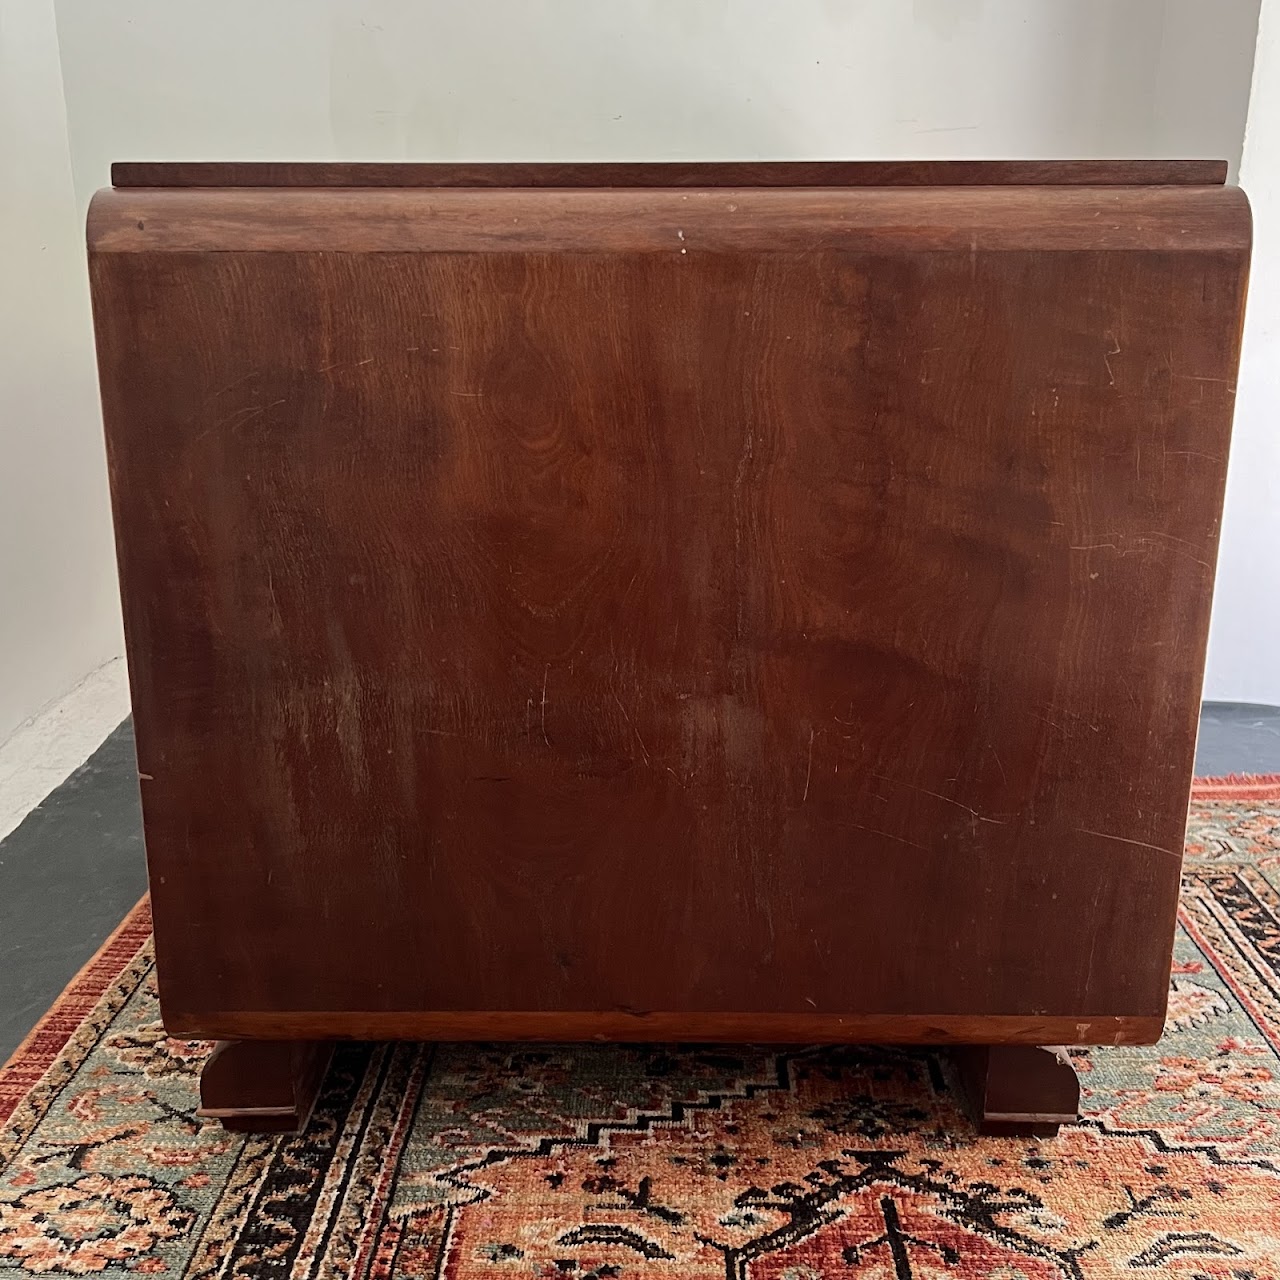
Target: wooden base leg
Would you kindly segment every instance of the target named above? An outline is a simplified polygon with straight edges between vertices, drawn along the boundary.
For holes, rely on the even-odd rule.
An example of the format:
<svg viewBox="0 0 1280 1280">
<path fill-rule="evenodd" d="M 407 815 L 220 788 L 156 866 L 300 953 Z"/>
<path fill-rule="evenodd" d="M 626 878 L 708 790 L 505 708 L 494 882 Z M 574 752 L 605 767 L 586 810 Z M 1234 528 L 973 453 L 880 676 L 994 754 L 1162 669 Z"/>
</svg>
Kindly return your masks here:
<svg viewBox="0 0 1280 1280">
<path fill-rule="evenodd" d="M 1079 1082 L 1066 1050 L 1060 1047 L 1039 1047 L 1027 1045 L 997 1045 L 993 1046 L 960 1046 L 953 1051 L 964 1093 L 979 1134 L 998 1136 L 1055 1136 L 1060 1124 L 1073 1122 L 1078 1118 Z"/>
<path fill-rule="evenodd" d="M 200 1084 L 201 1104 L 197 1115 L 219 1119 L 227 1130 L 252 1133 L 297 1132 L 307 1123 L 334 1046 L 328 1042 L 276 1041 L 218 1041 L 203 1069 Z"/>
</svg>

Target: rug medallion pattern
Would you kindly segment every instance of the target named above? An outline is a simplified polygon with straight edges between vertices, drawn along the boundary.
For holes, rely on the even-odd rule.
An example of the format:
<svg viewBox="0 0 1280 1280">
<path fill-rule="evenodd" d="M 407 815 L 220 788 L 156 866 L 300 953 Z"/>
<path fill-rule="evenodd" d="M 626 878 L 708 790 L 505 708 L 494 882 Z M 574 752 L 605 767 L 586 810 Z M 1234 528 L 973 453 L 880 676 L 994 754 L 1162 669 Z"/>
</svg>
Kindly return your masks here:
<svg viewBox="0 0 1280 1280">
<path fill-rule="evenodd" d="M 1280 782 L 1201 785 L 1192 806 L 1168 1031 L 1157 1047 L 1080 1050 L 1083 1119 L 1048 1141 L 978 1138 L 959 1109 L 946 1054 L 923 1049 L 684 1046 L 343 1045 L 337 1051 L 311 1124 L 296 1138 L 237 1137 L 195 1117 L 197 1072 L 209 1046 L 166 1039 L 159 1023 L 144 904 L 0 1074 L 0 1276 L 353 1277 L 359 1280 L 1051 1280 L 1154 1276 L 1194 1280 L 1280 1280 Z"/>
</svg>

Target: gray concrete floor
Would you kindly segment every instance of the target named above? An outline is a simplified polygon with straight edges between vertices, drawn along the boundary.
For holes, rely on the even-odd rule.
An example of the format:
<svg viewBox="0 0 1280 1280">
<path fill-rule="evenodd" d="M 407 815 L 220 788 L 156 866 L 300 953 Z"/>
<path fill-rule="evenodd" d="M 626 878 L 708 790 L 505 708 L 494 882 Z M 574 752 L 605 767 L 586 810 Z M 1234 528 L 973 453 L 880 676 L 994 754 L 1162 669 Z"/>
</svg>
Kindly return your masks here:
<svg viewBox="0 0 1280 1280">
<path fill-rule="evenodd" d="M 1280 708 L 1238 703 L 1205 703 L 1202 708 L 1196 759 L 1197 776 L 1221 776 L 1233 773 L 1267 774 L 1280 772 Z"/>
<path fill-rule="evenodd" d="M 0 843 L 0 1064 L 4 1061 L 59 993 L 145 891 L 146 882 L 131 724 L 127 722 L 114 731 L 94 755 Z M 1280 772 L 1280 708 L 1218 703 L 1204 705 L 1196 765 L 1197 775 Z"/>
</svg>

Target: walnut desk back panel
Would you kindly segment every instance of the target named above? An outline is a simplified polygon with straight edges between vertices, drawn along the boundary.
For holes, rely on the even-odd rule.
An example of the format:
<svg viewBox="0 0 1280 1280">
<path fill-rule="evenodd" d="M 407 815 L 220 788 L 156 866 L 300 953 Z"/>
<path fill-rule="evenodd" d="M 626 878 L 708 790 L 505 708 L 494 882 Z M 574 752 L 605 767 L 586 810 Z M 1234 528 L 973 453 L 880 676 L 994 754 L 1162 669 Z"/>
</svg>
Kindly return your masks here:
<svg viewBox="0 0 1280 1280">
<path fill-rule="evenodd" d="M 1217 165 L 122 166 L 89 215 L 91 266 L 164 1012 L 172 1031 L 200 1037 L 534 1037 L 851 1039 L 1023 1043 L 1151 1041 L 1162 1025 L 1250 244 L 1248 205 Z"/>
</svg>

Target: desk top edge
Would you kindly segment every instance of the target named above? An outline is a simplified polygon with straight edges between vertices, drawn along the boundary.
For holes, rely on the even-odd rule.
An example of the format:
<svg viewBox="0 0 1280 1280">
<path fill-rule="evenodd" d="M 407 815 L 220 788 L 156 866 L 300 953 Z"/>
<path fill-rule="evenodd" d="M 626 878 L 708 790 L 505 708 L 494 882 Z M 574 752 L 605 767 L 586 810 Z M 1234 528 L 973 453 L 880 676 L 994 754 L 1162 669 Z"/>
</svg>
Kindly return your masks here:
<svg viewBox="0 0 1280 1280">
<path fill-rule="evenodd" d="M 706 253 L 1001 251 L 1018 250 L 1227 251 L 1247 256 L 1252 236 L 1248 199 L 1238 186 L 972 186 L 941 187 L 677 189 L 385 188 L 116 188 L 99 191 L 89 205 L 86 240 L 91 254 L 185 252 L 667 253 L 686 259 Z"/>
<path fill-rule="evenodd" d="M 284 187 L 588 188 L 767 187 L 1074 186 L 1221 186 L 1226 182 L 1228 165 L 1224 160 L 1145 160 L 1081 160 L 809 161 L 492 163 L 201 161 L 159 162 L 115 162 L 110 169 L 115 188 Z"/>
</svg>

